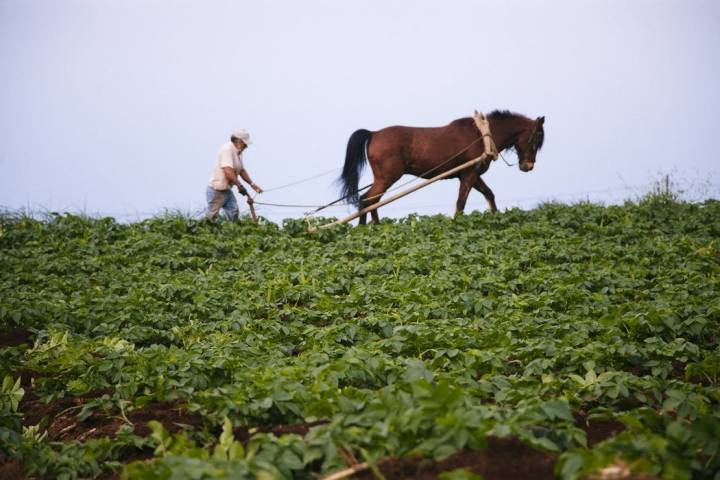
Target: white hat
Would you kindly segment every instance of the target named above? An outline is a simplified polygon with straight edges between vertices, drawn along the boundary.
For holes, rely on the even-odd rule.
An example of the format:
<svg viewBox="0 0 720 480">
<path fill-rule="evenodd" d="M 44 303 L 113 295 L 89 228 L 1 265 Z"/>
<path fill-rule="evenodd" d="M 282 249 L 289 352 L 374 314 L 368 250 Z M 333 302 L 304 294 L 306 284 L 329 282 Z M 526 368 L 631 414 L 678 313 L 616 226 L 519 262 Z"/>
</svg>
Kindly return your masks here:
<svg viewBox="0 0 720 480">
<path fill-rule="evenodd" d="M 249 145 L 253 142 L 251 142 L 249 133 L 244 129 L 239 129 L 232 132 L 231 136 L 243 141 L 246 145 Z"/>
</svg>

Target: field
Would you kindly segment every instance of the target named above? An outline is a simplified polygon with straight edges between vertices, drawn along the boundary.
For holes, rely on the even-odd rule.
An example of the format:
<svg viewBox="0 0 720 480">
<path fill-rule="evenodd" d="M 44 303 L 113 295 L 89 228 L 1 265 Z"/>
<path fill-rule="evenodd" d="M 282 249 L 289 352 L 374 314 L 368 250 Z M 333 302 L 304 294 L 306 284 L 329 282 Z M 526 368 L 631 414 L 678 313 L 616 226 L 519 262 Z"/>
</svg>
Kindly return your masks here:
<svg viewBox="0 0 720 480">
<path fill-rule="evenodd" d="M 652 198 L 619 206 L 547 204 L 530 211 L 510 210 L 499 214 L 473 213 L 457 219 L 414 216 L 364 228 L 343 227 L 310 235 L 301 221 L 255 226 L 248 221 L 215 223 L 171 216 L 131 224 L 55 214 L 42 221 L 10 213 L 0 216 L 0 427 L 0 477 L 77 478 L 319 478 L 356 466 L 355 478 L 417 479 L 584 478 L 720 479 L 720 201 L 693 204 Z"/>
</svg>

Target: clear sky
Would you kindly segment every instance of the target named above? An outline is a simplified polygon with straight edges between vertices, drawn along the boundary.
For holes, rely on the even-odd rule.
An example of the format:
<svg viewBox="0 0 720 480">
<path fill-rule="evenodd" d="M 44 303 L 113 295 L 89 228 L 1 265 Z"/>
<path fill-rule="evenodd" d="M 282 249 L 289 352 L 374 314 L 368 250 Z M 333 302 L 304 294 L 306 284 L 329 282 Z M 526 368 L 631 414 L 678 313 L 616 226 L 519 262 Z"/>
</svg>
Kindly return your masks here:
<svg viewBox="0 0 720 480">
<path fill-rule="evenodd" d="M 585 199 L 609 202 L 638 195 L 663 174 L 670 174 L 696 197 L 718 196 L 720 153 L 720 3 L 716 0 L 597 0 L 501 1 L 373 0 L 354 2 L 335 0 L 279 1 L 87 0 L 0 0 L 0 207 L 108 214 L 130 220 L 171 209 L 197 213 L 203 208 L 205 187 L 218 149 L 234 128 L 247 128 L 254 142 L 244 156 L 252 178 L 266 190 L 342 166 L 348 136 L 359 127 L 374 130 L 390 125 L 439 126 L 478 110 L 509 109 L 533 117 L 545 115 L 546 142 L 533 172 L 525 173 L 497 161 L 484 176 L 501 210 L 515 206 L 526 208 L 551 199 L 570 202 Z M 459 182 L 441 181 L 382 210 L 380 215 L 403 216 L 410 212 L 452 214 Z M 336 172 L 308 183 L 259 196 L 258 200 L 274 203 L 324 204 L 337 198 Z M 305 209 L 258 208 L 260 213 L 274 220 L 301 215 Z M 465 211 L 487 209 L 483 196 L 473 191 Z M 327 214 L 345 215 L 348 208 L 338 208 Z"/>
</svg>

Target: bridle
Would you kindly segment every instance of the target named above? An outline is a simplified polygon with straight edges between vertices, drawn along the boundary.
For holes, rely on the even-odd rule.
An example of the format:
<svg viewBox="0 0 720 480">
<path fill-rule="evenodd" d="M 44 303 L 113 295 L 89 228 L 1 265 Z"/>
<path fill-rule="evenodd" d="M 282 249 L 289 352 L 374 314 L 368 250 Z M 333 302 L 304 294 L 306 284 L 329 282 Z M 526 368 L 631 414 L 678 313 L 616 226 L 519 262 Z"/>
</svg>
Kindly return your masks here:
<svg viewBox="0 0 720 480">
<path fill-rule="evenodd" d="M 536 154 L 540 144 L 542 137 L 543 133 L 538 130 L 539 122 L 536 120 L 534 123 L 533 129 L 527 141 L 528 147 L 530 147 L 533 151 Z"/>
<path fill-rule="evenodd" d="M 531 133 L 528 139 L 525 143 L 529 149 L 531 149 L 536 156 L 542 135 L 538 128 L 538 122 L 534 120 L 534 125 Z M 509 167 L 518 165 L 519 161 L 511 164 L 504 157 L 500 151 L 499 154 L 505 164 Z"/>
</svg>

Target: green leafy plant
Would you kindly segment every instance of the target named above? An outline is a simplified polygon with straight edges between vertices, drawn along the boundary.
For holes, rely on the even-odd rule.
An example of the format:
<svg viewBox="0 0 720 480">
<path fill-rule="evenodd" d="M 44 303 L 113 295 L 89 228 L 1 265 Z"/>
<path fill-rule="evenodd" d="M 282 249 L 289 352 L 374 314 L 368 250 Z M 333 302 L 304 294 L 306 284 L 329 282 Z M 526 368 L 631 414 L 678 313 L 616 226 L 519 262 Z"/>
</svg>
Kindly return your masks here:
<svg viewBox="0 0 720 480">
<path fill-rule="evenodd" d="M 31 329 L 34 345 L 3 348 L 0 438 L 4 456 L 22 461 L 28 476 L 75 478 L 122 472 L 126 478 L 210 477 L 311 479 L 367 461 L 382 476 L 383 458 L 419 455 L 427 462 L 440 462 L 456 452 L 484 450 L 499 437 L 559 459 L 556 472 L 563 478 L 580 478 L 617 465 L 665 478 L 711 478 L 717 470 L 718 368 L 718 332 L 720 328 L 720 202 L 687 203 L 661 190 L 658 197 L 617 206 L 545 204 L 529 212 L 513 209 L 494 216 L 474 212 L 457 219 L 414 216 L 365 228 L 344 227 L 311 235 L 302 221 L 256 225 L 249 222 L 204 222 L 172 214 L 134 224 L 55 213 L 43 219 L 0 214 L 0 325 L 4 330 Z M 595 420 L 622 425 L 599 439 Z M 466 470 L 444 473 L 451 478 L 473 478 Z"/>
<path fill-rule="evenodd" d="M 10 376 L 5 376 L 0 389 L 0 455 L 11 458 L 18 456 L 19 445 L 21 441 L 20 428 L 20 415 L 18 412 L 18 406 L 24 395 L 24 390 L 21 386 L 21 378 L 19 377 L 15 380 Z"/>
</svg>

